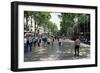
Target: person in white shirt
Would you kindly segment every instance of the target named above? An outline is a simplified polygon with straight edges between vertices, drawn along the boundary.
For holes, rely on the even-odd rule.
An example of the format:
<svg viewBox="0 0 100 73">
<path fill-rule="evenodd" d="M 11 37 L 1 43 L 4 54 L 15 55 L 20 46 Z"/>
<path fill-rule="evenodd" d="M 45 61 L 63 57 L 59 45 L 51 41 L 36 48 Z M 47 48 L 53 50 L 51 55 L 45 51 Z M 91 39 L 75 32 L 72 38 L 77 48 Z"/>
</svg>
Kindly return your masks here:
<svg viewBox="0 0 100 73">
<path fill-rule="evenodd" d="M 24 44 L 28 43 L 27 42 L 27 39 L 25 37 L 24 39 Z"/>
<path fill-rule="evenodd" d="M 28 38 L 24 37 L 24 52 L 27 52 L 27 39 Z"/>
<path fill-rule="evenodd" d="M 62 40 L 63 39 L 59 38 L 59 46 L 62 46 Z"/>
<path fill-rule="evenodd" d="M 30 52 L 31 50 L 32 52 L 32 36 L 30 35 L 28 39 L 29 41 Z"/>
<path fill-rule="evenodd" d="M 50 45 L 51 39 L 49 37 L 47 40 L 47 44 Z"/>
</svg>

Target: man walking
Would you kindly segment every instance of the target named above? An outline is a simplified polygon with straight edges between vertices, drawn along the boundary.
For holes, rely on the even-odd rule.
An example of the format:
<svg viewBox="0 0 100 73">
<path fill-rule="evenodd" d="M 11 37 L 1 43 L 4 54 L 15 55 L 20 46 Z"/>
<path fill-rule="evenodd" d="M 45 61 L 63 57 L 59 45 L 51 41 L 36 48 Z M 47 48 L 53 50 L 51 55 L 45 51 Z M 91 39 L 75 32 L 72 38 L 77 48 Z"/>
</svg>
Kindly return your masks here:
<svg viewBox="0 0 100 73">
<path fill-rule="evenodd" d="M 80 42 L 79 36 L 77 36 L 75 42 L 75 56 L 79 56 L 79 54 Z"/>
</svg>

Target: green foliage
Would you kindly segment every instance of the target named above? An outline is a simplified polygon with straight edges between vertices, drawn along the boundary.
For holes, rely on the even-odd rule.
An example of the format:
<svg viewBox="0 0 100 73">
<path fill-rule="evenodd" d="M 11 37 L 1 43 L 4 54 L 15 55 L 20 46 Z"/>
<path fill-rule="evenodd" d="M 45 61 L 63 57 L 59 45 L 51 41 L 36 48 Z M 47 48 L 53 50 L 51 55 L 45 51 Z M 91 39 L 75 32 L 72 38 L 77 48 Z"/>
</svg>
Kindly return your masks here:
<svg viewBox="0 0 100 73">
<path fill-rule="evenodd" d="M 28 27 L 28 20 L 30 16 L 32 19 L 34 19 L 34 22 L 35 22 L 35 33 L 38 31 L 39 34 L 39 27 L 41 27 L 42 26 L 44 28 L 44 31 L 47 31 L 48 30 L 48 32 L 54 33 L 58 31 L 58 28 L 57 28 L 56 24 L 50 21 L 51 16 L 49 12 L 35 12 L 35 11 L 26 11 L 24 12 L 24 18 L 26 18 L 26 25 L 27 25 L 27 27 L 26 26 L 24 26 L 24 29 L 26 30 L 26 28 L 29 29 L 29 27 Z M 32 20 L 31 20 L 32 21 Z M 26 27 L 26 28 L 25 27 Z"/>
<path fill-rule="evenodd" d="M 62 33 L 63 34 L 68 33 L 70 36 L 76 33 L 77 35 L 77 33 L 80 34 L 81 32 L 85 34 L 88 33 L 90 34 L 90 15 L 89 14 L 85 14 L 71 13 L 60 13 L 62 14 L 57 16 L 61 19 L 60 26 L 60 30 L 58 30 L 57 24 L 56 24 L 51 21 L 50 22 L 51 16 L 50 12 L 44 12 L 30 11 L 24 11 L 24 18 L 26 19 L 26 23 L 24 25 L 24 29 L 27 31 L 29 31 L 29 26 L 28 21 L 31 21 L 31 26 L 32 24 L 32 20 L 34 20 L 35 28 L 35 33 L 37 33 L 37 30 L 39 34 L 39 28 L 42 27 L 43 27 L 45 33 L 46 31 L 49 32 L 53 34 L 58 33 Z M 75 22 L 74 18 L 75 20 L 75 18 L 79 19 Z"/>
<path fill-rule="evenodd" d="M 61 19 L 62 20 L 60 24 L 61 28 L 61 32 L 64 33 L 70 32 L 69 31 L 70 26 L 72 29 L 73 27 L 73 31 L 79 33 L 82 32 L 90 32 L 90 15 L 89 14 L 85 14 L 71 13 L 61 13 L 61 15 L 59 16 Z M 75 18 L 78 18 L 78 20 L 76 24 L 74 20 Z M 78 31 L 79 32 L 77 32 L 77 31 Z"/>
<path fill-rule="evenodd" d="M 80 28 L 80 32 L 90 32 L 90 15 L 86 14 L 82 15 L 80 15 L 78 25 Z"/>
<path fill-rule="evenodd" d="M 62 20 L 60 25 L 61 27 L 61 31 L 64 33 L 66 33 L 68 28 L 73 26 L 74 21 L 73 18 L 77 15 L 73 13 L 74 14 L 70 13 L 61 13 L 61 17 L 60 15 L 61 20 Z"/>
</svg>

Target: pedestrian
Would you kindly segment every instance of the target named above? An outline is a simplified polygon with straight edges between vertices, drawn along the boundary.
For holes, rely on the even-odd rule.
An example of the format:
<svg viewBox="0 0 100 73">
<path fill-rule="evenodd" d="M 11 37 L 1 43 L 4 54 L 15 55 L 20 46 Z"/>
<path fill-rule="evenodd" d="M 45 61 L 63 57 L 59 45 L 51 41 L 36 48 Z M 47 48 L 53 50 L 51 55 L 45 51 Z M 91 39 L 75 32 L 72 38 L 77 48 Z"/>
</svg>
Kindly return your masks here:
<svg viewBox="0 0 100 73">
<path fill-rule="evenodd" d="M 30 34 L 29 39 L 29 43 L 30 53 L 32 50 L 32 36 Z"/>
<path fill-rule="evenodd" d="M 47 40 L 47 36 L 45 34 L 42 39 L 44 43 L 44 46 L 46 46 Z"/>
<path fill-rule="evenodd" d="M 53 36 L 52 37 L 51 42 L 53 47 L 54 41 L 55 40 Z"/>
<path fill-rule="evenodd" d="M 27 38 L 26 46 L 27 50 L 26 50 L 28 53 L 29 45 L 29 36 L 27 34 L 26 40 Z"/>
<path fill-rule="evenodd" d="M 75 42 L 75 56 L 79 56 L 79 54 L 80 42 L 79 36 L 77 36 Z"/>
<path fill-rule="evenodd" d="M 40 38 L 39 36 L 38 40 L 37 44 L 38 42 L 38 47 L 40 47 L 41 41 L 41 36 Z"/>
<path fill-rule="evenodd" d="M 35 48 L 38 40 L 38 37 L 36 36 L 35 36 L 33 44 L 34 44 L 34 46 Z"/>
<path fill-rule="evenodd" d="M 62 39 L 60 37 L 59 39 L 58 43 L 59 41 L 59 46 L 62 46 Z"/>
<path fill-rule="evenodd" d="M 24 40 L 24 52 L 27 52 L 27 39 L 25 35 Z"/>
<path fill-rule="evenodd" d="M 53 37 L 53 43 L 55 39 Z"/>
<path fill-rule="evenodd" d="M 51 41 L 49 37 L 47 40 L 47 43 L 49 46 Z"/>
<path fill-rule="evenodd" d="M 33 44 L 34 44 L 34 47 L 36 47 L 36 43 L 37 41 L 35 37 Z"/>
</svg>

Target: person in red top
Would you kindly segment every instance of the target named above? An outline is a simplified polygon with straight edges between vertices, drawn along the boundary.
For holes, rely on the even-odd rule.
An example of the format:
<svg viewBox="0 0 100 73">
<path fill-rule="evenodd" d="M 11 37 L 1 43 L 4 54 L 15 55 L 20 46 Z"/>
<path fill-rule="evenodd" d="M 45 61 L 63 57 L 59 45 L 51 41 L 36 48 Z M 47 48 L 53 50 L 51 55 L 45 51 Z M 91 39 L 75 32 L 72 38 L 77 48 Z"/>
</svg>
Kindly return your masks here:
<svg viewBox="0 0 100 73">
<path fill-rule="evenodd" d="M 80 42 L 79 36 L 77 36 L 75 42 L 75 56 L 79 56 L 79 54 Z"/>
</svg>

